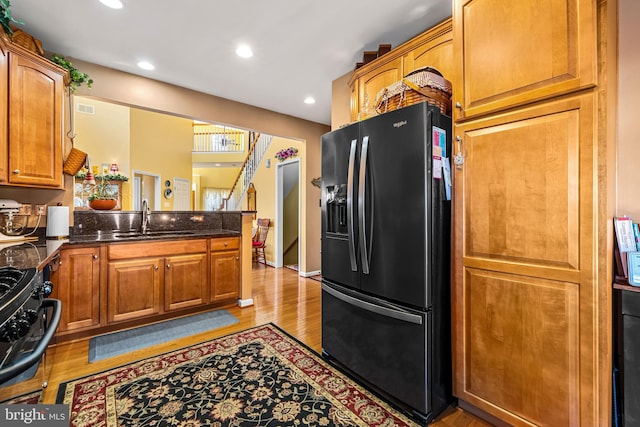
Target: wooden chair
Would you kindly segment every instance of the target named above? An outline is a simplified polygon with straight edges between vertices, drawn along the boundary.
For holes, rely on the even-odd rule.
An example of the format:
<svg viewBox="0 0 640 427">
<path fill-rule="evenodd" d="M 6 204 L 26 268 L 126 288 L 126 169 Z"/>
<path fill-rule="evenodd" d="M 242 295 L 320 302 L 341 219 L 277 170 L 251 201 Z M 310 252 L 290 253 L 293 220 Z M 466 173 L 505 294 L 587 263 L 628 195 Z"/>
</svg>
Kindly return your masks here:
<svg viewBox="0 0 640 427">
<path fill-rule="evenodd" d="M 257 262 L 262 262 L 266 265 L 265 249 L 267 236 L 268 234 L 270 223 L 270 219 L 266 218 L 257 218 L 257 230 L 252 240 L 253 256 L 253 260 Z"/>
</svg>

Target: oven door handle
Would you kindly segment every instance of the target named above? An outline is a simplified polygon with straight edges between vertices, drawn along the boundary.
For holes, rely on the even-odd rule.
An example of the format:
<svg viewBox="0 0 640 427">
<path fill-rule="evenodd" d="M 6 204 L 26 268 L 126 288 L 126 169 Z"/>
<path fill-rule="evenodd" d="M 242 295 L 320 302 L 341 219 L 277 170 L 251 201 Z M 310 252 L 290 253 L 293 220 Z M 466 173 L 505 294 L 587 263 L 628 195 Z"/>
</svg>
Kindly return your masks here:
<svg viewBox="0 0 640 427">
<path fill-rule="evenodd" d="M 0 384 L 20 374 L 28 369 L 40 360 L 54 335 L 60 321 L 61 315 L 61 301 L 56 299 L 45 298 L 41 305 L 41 309 L 52 307 L 53 309 L 52 315 L 47 329 L 42 338 L 32 353 L 15 363 L 0 370 Z"/>
</svg>

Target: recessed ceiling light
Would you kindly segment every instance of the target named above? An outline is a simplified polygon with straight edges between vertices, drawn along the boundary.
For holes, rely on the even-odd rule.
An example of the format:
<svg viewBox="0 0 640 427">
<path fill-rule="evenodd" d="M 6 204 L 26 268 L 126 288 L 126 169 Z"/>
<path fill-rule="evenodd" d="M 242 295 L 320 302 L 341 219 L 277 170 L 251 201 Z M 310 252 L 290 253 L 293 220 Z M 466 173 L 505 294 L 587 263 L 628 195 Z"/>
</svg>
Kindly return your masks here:
<svg viewBox="0 0 640 427">
<path fill-rule="evenodd" d="M 154 65 L 146 61 L 141 61 L 137 63 L 138 67 L 139 67 L 145 70 L 152 70 L 155 68 Z"/>
<path fill-rule="evenodd" d="M 102 4 L 108 7 L 115 9 L 121 9 L 123 6 L 122 2 L 119 0 L 99 0 Z"/>
<path fill-rule="evenodd" d="M 309 96 L 310 97 L 308 97 L 304 99 L 304 103 L 309 104 L 313 104 L 317 101 L 314 98 Z"/>
<path fill-rule="evenodd" d="M 238 46 L 235 52 L 239 56 L 243 58 L 249 58 L 253 56 L 253 53 L 251 49 L 248 45 L 242 45 Z"/>
</svg>

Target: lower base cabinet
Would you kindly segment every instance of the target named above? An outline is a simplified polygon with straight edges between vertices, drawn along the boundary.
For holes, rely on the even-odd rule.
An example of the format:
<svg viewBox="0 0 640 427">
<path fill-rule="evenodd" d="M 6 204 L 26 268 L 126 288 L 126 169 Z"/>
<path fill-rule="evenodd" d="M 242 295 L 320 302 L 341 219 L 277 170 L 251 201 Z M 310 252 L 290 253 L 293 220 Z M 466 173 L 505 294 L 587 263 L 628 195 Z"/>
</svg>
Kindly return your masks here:
<svg viewBox="0 0 640 427">
<path fill-rule="evenodd" d="M 167 318 L 172 311 L 178 312 L 232 300 L 238 297 L 240 284 L 240 240 L 237 236 L 224 238 L 107 244 L 84 247 L 66 247 L 61 250 L 60 266 L 54 279 L 54 296 L 62 301 L 63 312 L 58 335 L 69 335 L 77 332 L 86 333 L 99 328 L 113 330 L 112 325 L 132 321 L 139 323 L 149 320 Z"/>
<path fill-rule="evenodd" d="M 206 254 L 193 254 L 168 257 L 164 259 L 164 299 L 165 297 L 164 307 L 166 311 L 174 310 L 201 305 L 208 302 L 207 285 L 207 259 Z"/>
<path fill-rule="evenodd" d="M 107 319 L 109 323 L 131 320 L 160 313 L 161 309 L 160 296 L 160 286 L 162 272 L 161 268 L 163 261 L 161 258 L 149 259 L 108 262 L 108 290 Z"/>
<path fill-rule="evenodd" d="M 57 330 L 60 332 L 81 330 L 101 326 L 100 319 L 100 247 L 88 247 L 84 248 L 65 249 L 61 252 L 58 272 L 54 282 L 54 296 L 63 301 L 61 320 Z"/>
<path fill-rule="evenodd" d="M 211 298 L 212 302 L 224 300 L 232 298 L 237 298 L 239 294 L 240 276 L 240 251 L 239 253 L 240 242 L 240 238 L 226 238 L 212 239 L 211 246 L 211 258 L 212 294 Z"/>
</svg>

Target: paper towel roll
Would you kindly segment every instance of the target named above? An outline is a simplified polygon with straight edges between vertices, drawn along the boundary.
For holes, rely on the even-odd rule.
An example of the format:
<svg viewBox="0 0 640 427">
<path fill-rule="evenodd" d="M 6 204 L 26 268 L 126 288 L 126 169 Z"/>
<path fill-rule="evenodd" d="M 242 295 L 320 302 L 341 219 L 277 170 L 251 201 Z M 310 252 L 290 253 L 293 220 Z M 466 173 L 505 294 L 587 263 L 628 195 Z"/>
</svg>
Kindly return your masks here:
<svg viewBox="0 0 640 427">
<path fill-rule="evenodd" d="M 65 237 L 69 235 L 69 206 L 48 206 L 47 210 L 47 214 L 46 237 Z"/>
</svg>

